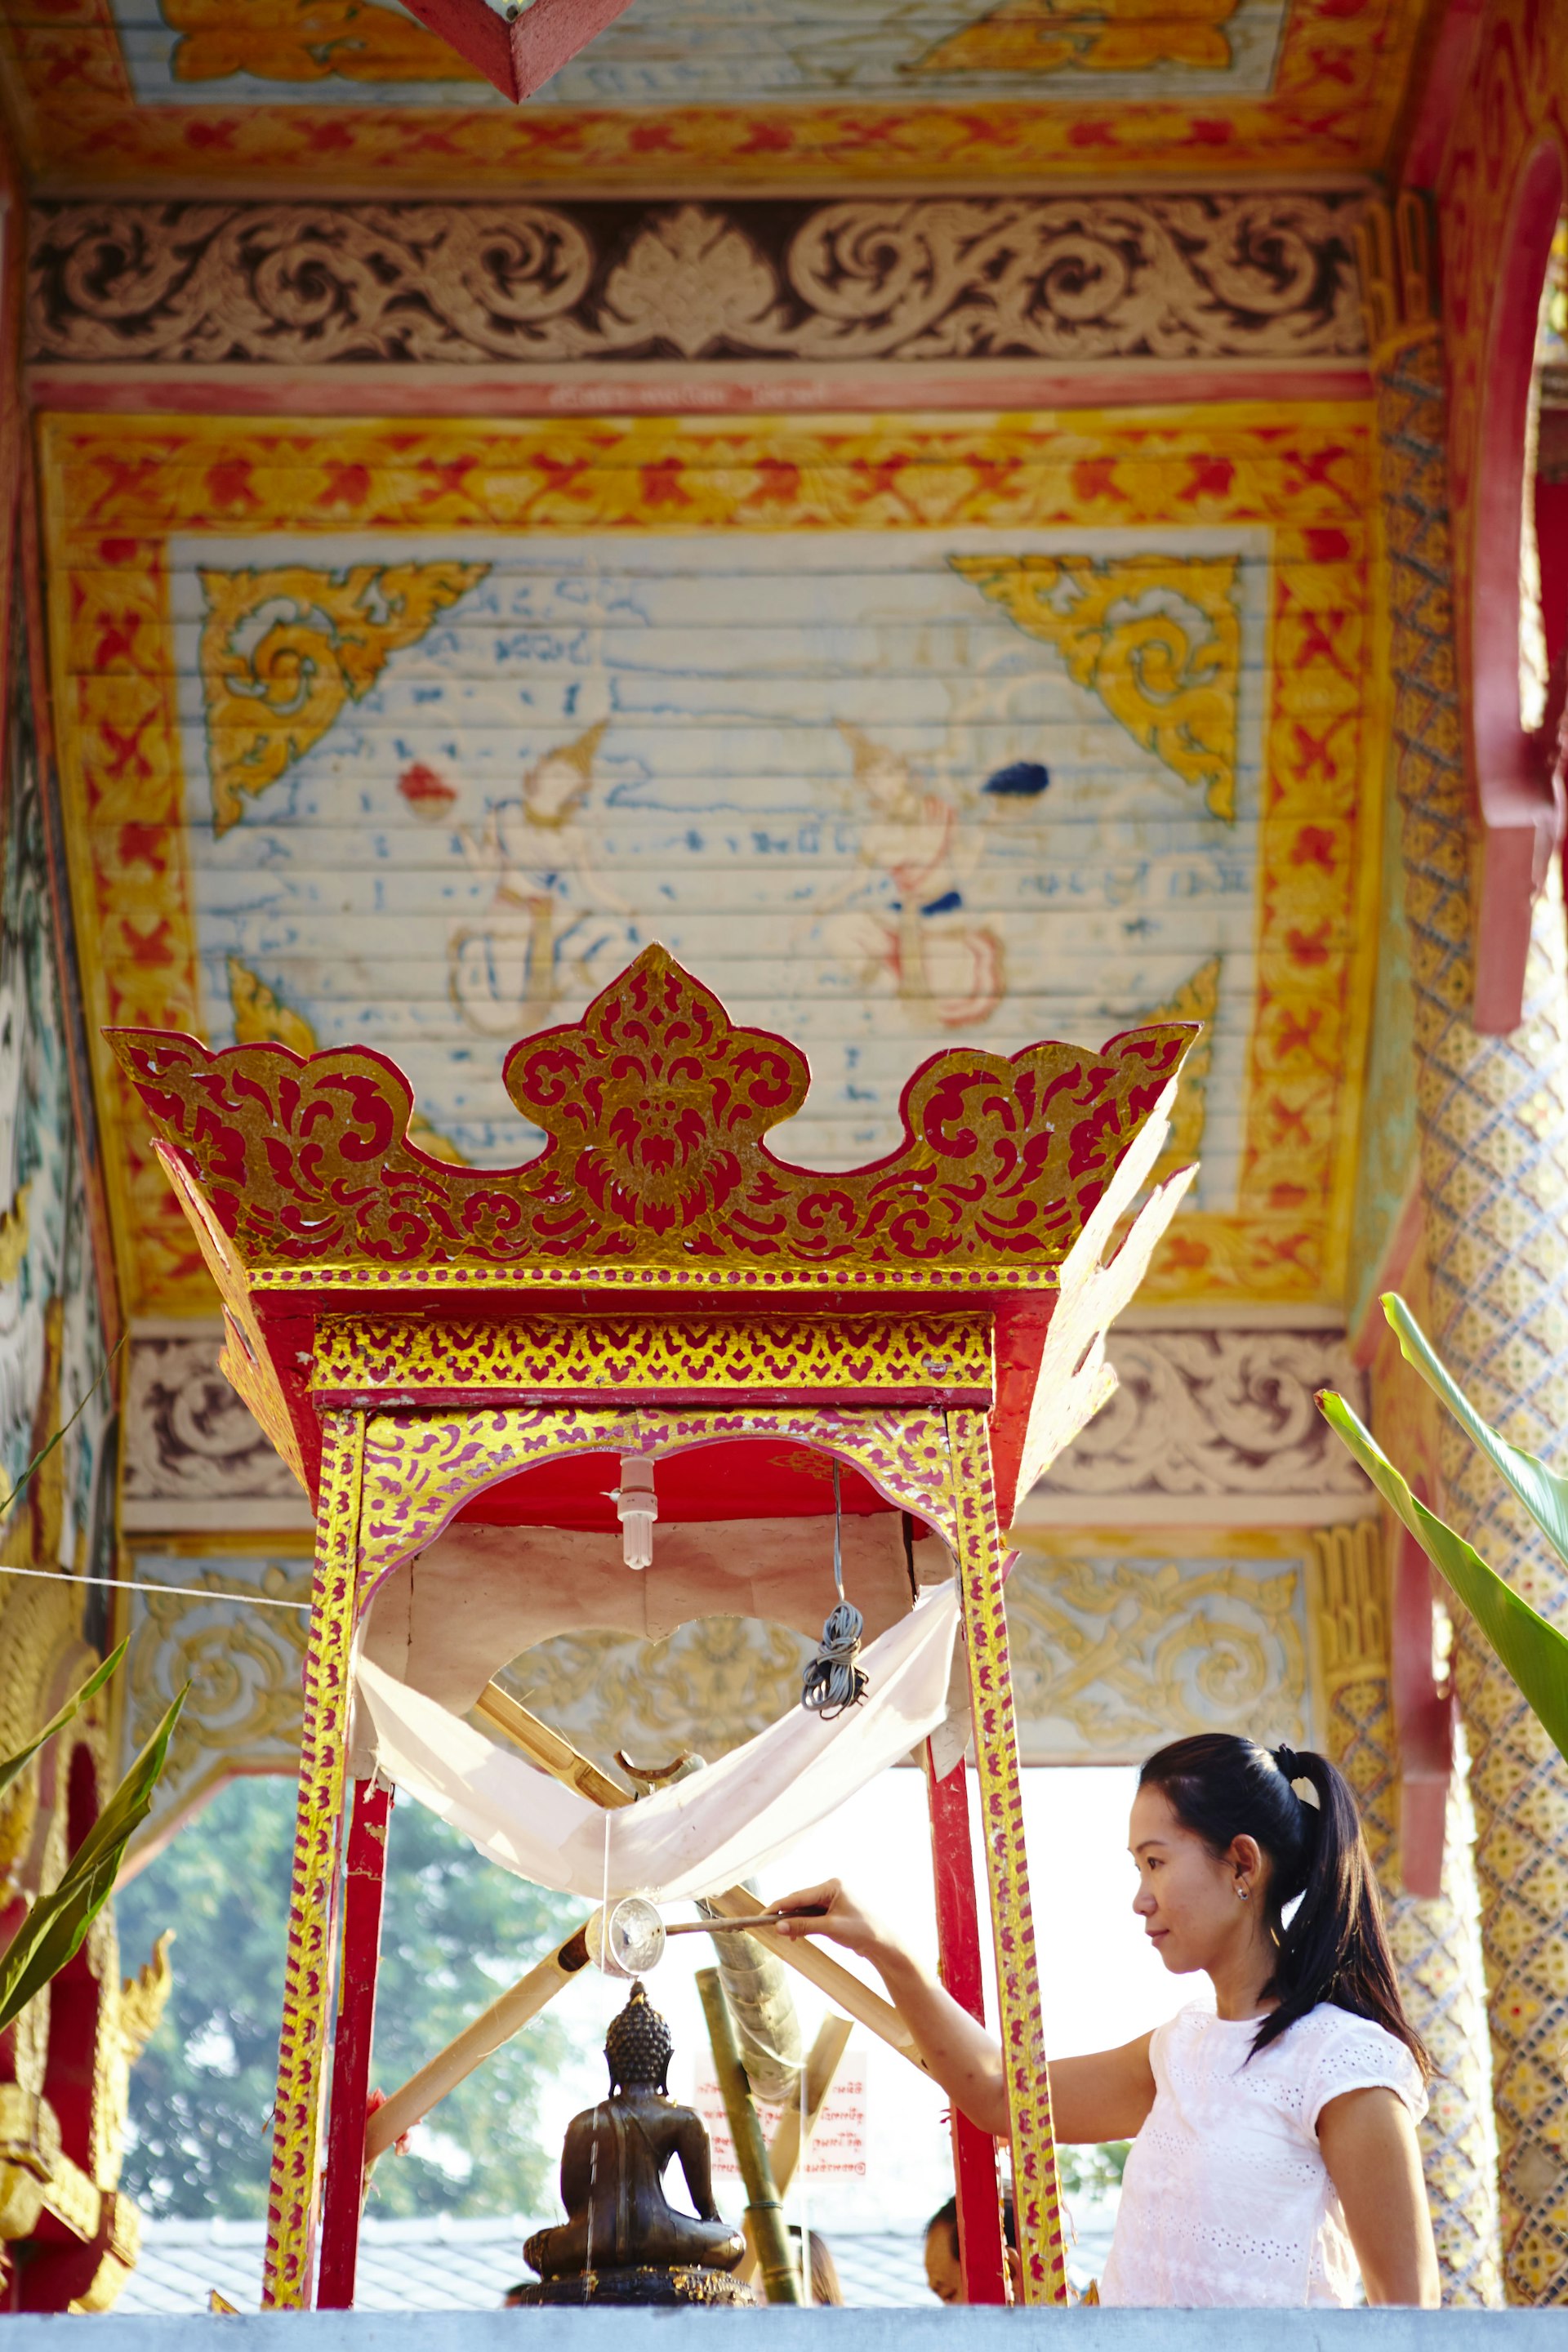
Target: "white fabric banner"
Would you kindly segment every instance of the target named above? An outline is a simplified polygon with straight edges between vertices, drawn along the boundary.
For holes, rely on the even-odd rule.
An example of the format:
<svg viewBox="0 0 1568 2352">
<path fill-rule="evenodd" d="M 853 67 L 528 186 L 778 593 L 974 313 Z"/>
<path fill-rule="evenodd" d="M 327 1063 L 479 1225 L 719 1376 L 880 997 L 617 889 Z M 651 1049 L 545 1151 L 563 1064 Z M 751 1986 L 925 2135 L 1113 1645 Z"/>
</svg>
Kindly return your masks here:
<svg viewBox="0 0 1568 2352">
<path fill-rule="evenodd" d="M 520 1877 L 595 1902 L 636 1892 L 668 1902 L 721 1892 L 747 1877 L 930 1734 L 944 1717 L 958 1613 L 957 1588 L 951 1582 L 925 1594 L 909 1614 L 860 1654 L 870 1685 L 862 1704 L 828 1723 L 800 1707 L 720 1761 L 632 1806 L 609 1812 L 493 1743 L 462 1719 L 361 1657 L 356 1685 L 374 1722 L 380 1769 L 388 1779 L 467 1835 L 480 1852 Z"/>
</svg>

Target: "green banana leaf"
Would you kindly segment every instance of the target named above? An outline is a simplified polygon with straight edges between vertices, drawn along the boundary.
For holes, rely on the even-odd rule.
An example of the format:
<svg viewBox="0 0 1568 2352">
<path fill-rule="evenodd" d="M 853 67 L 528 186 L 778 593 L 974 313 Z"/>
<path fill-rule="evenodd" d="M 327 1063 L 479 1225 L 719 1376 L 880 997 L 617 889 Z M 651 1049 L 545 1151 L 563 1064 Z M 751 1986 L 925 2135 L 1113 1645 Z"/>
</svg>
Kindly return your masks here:
<svg viewBox="0 0 1568 2352">
<path fill-rule="evenodd" d="M 121 1643 L 25 1748 L 0 1761 L 0 1801 L 5 1798 L 26 1767 L 52 1736 L 70 1721 L 89 1698 L 104 1685 L 123 1658 L 129 1640 Z"/>
<path fill-rule="evenodd" d="M 0 1958 L 0 2032 L 76 1953 L 113 1885 L 128 1840 L 148 1814 L 172 1734 L 188 1692 L 189 1685 L 178 1695 L 72 1857 L 57 1888 L 36 1899 L 20 1928 Z"/>
<path fill-rule="evenodd" d="M 1533 1455 L 1509 1444 L 1481 1418 L 1439 1360 L 1403 1298 L 1396 1294 L 1386 1294 L 1381 1303 L 1404 1355 L 1507 1482 L 1564 1561 L 1568 1564 L 1568 1482 Z"/>
<path fill-rule="evenodd" d="M 1319 1409 L 1394 1513 L 1419 1543 L 1478 1623 L 1559 1751 L 1568 1759 L 1568 1636 L 1544 1619 L 1485 1563 L 1472 1547 L 1420 1503 L 1349 1405 L 1333 1391 L 1318 1394 Z"/>
</svg>

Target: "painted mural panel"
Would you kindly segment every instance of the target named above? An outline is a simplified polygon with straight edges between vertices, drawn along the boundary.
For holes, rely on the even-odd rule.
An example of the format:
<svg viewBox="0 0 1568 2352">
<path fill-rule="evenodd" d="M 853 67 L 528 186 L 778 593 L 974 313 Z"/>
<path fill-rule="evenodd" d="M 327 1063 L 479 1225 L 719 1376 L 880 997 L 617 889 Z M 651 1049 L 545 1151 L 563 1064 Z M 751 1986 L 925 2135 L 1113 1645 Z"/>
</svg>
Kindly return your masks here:
<svg viewBox="0 0 1568 2352">
<path fill-rule="evenodd" d="M 32 0 L 0 0 L 11 27 L 23 168 L 47 189 L 177 187 L 249 194 L 270 187 L 511 196 L 520 189 L 687 194 L 1042 184 L 1042 176 L 1146 186 L 1153 174 L 1263 176 L 1379 170 L 1397 119 L 1422 0 L 791 0 L 782 12 L 749 0 L 636 4 L 528 105 L 510 108 L 391 0 L 71 0 L 64 12 Z"/>
<path fill-rule="evenodd" d="M 1184 1111 L 1184 1140 L 1203 1150 L 1202 1204 L 1236 1207 L 1252 998 L 1268 566 L 1258 533 L 1058 534 L 972 532 L 462 541 L 460 560 L 416 542 L 321 546 L 288 541 L 174 542 L 169 551 L 187 836 L 203 1020 L 211 1040 L 373 1044 L 409 1071 L 425 1119 L 454 1157 L 506 1166 L 542 1145 L 504 1096 L 501 1055 L 515 1037 L 571 1017 L 652 939 L 714 987 L 737 1022 L 783 1028 L 811 1057 L 813 1095 L 774 1147 L 811 1166 L 862 1165 L 897 1142 L 899 1095 L 911 1069 L 962 1030 L 1005 1052 L 1049 1034 L 1094 1042 L 1137 1023 L 1193 1011 L 1211 1024 Z"/>
<path fill-rule="evenodd" d="M 1270 88 L 1286 3 L 1282 0 L 804 0 L 778 8 L 761 0 L 635 1 L 530 102 L 547 107 L 767 102 L 868 97 L 905 100 L 979 99 L 1024 91 L 1046 100 L 1262 95 Z M 269 99 L 302 103 L 510 105 L 487 81 L 392 0 L 114 0 L 122 50 L 137 98 L 153 103 Z"/>
<path fill-rule="evenodd" d="M 1338 1298 L 1370 978 L 1363 826 L 1375 821 L 1382 744 L 1369 720 L 1367 429 L 1360 408 L 1258 415 L 1231 410 L 994 421 L 300 427 L 60 422 L 46 436 L 60 625 L 56 642 L 80 845 L 76 880 L 97 1021 L 195 1028 L 218 1040 L 375 1044 L 409 1067 L 427 1149 L 495 1165 L 528 1152 L 499 1076 L 514 1036 L 570 1016 L 649 938 L 669 946 L 750 1024 L 784 1028 L 812 1057 L 815 1091 L 780 1146 L 819 1165 L 868 1160 L 890 1142 L 903 1079 L 959 1032 L 1007 1050 L 1052 1034 L 1091 1044 L 1138 1020 L 1194 1014 L 1208 1027 L 1184 1083 L 1174 1150 L 1204 1173 L 1151 1278 L 1165 1297 Z M 142 1127 L 108 1070 L 121 1246 L 142 1311 L 210 1312 L 210 1292 Z"/>
<path fill-rule="evenodd" d="M 67 1043 L 74 1013 L 51 887 L 44 790 L 26 680 L 25 628 L 18 614 L 12 641 L 21 651 L 9 727 L 0 869 L 0 1471 L 8 1492 L 44 1441 L 82 1407 L 80 1415 L 35 1482 L 5 1540 L 7 1560 L 112 1573 L 114 1528 L 113 1390 L 102 1381 L 106 1346 L 92 1244 L 86 1162 L 89 1150 L 77 1123 Z M 92 1622 L 104 1620 L 103 1601 L 89 1608 Z"/>
</svg>

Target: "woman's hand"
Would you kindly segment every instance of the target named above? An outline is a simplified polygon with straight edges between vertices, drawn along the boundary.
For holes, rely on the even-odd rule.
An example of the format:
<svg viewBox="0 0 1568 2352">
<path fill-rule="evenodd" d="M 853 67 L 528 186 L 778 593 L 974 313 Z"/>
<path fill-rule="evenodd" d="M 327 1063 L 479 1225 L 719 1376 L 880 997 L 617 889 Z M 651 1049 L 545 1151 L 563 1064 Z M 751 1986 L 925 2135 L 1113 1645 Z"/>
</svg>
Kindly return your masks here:
<svg viewBox="0 0 1568 2352">
<path fill-rule="evenodd" d="M 780 1919 L 774 1932 L 788 1939 L 820 1934 L 874 1962 L 899 1949 L 896 1939 L 847 1892 L 841 1881 L 834 1879 L 784 1896 L 770 1908 L 802 1914 L 799 1917 Z"/>
<path fill-rule="evenodd" d="M 1004 2136 L 1009 2127 L 999 2048 L 984 2028 L 964 2011 L 910 1954 L 897 1936 L 864 1909 L 836 1878 L 793 1893 L 769 1907 L 797 1912 L 797 1916 L 780 1920 L 774 1932 L 791 1939 L 820 1933 L 868 1961 L 881 1978 L 889 1996 L 914 2038 L 931 2074 L 983 2130 Z"/>
</svg>

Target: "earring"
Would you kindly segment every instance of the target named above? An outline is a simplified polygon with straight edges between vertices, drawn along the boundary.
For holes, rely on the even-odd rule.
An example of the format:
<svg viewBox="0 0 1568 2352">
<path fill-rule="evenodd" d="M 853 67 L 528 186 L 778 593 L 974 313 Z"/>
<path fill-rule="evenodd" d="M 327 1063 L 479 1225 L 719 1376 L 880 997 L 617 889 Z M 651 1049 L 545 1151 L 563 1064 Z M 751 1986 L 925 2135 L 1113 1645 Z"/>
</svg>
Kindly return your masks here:
<svg viewBox="0 0 1568 2352">
<path fill-rule="evenodd" d="M 1250 1890 L 1245 1884 L 1238 1880 L 1236 1885 L 1236 1891 L 1238 1898 L 1244 1902 L 1249 1899 Z"/>
</svg>

